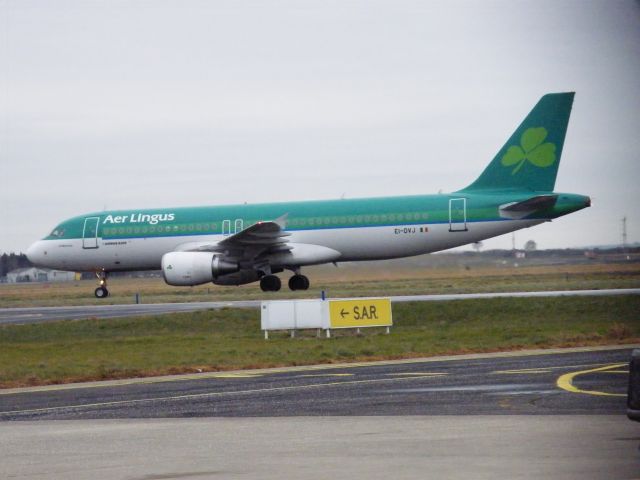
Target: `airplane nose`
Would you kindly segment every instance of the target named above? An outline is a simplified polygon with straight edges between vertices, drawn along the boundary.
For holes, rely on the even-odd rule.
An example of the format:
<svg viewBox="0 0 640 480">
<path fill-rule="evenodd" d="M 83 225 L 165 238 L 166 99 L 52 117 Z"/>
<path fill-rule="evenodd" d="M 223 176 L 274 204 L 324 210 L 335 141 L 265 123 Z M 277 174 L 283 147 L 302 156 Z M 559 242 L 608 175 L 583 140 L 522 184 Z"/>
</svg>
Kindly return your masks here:
<svg viewBox="0 0 640 480">
<path fill-rule="evenodd" d="M 28 259 L 31 263 L 36 264 L 40 262 L 42 257 L 42 250 L 40 246 L 40 242 L 38 241 L 29 246 L 25 253 Z"/>
</svg>

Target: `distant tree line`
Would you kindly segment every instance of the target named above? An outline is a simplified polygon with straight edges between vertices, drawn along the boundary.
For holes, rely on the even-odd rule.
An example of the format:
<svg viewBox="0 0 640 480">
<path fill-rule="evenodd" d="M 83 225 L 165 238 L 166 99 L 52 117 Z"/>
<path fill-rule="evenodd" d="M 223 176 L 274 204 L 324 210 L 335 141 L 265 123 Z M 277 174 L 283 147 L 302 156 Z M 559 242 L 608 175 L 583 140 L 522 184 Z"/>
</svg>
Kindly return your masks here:
<svg viewBox="0 0 640 480">
<path fill-rule="evenodd" d="M 640 253 L 640 247 L 636 246 L 624 248 L 620 247 L 604 248 L 574 248 L 537 250 L 537 244 L 533 241 L 528 241 L 524 247 L 528 257 L 537 258 L 541 258 L 558 256 L 563 257 L 581 257 L 585 255 L 585 251 L 589 251 L 598 254 L 609 254 Z M 502 258 L 507 258 L 513 256 L 513 250 L 501 249 L 487 250 L 479 252 L 477 247 L 474 246 L 475 251 L 449 252 L 439 255 L 455 255 Z"/>
<path fill-rule="evenodd" d="M 16 269 L 20 268 L 24 268 L 31 267 L 32 265 L 27 258 L 25 254 L 4 253 L 0 257 L 0 277 L 4 277 L 9 272 Z"/>
</svg>

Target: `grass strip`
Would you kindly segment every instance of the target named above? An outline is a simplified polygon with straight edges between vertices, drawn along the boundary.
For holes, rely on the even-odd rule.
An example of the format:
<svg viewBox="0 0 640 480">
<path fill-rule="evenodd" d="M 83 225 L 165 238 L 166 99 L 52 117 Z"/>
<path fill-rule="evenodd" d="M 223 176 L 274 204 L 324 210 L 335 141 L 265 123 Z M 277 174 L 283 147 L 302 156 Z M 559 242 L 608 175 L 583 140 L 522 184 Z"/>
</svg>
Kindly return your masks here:
<svg viewBox="0 0 640 480">
<path fill-rule="evenodd" d="M 315 332 L 307 332 L 292 340 L 284 332 L 273 335 L 265 342 L 259 328 L 259 311 L 251 309 L 229 309 L 121 319 L 68 321 L 0 327 L 0 388 L 189 372 L 226 370 L 370 360 L 407 358 L 444 354 L 554 347 L 640 342 L 640 295 L 604 297 L 505 298 L 440 302 L 415 302 L 394 305 L 394 326 L 389 336 L 380 329 L 363 329 L 359 336 L 352 330 L 336 331 L 332 339 L 315 338 Z"/>
<path fill-rule="evenodd" d="M 627 288 L 640 288 L 640 263 L 627 264 L 538 266 L 512 268 L 475 267 L 469 271 L 463 268 L 399 270 L 391 268 L 386 273 L 364 268 L 342 267 L 327 275 L 327 268 L 317 272 L 312 268 L 307 272 L 312 281 L 312 288 L 307 291 L 292 292 L 285 288 L 278 292 L 269 292 L 268 299 L 298 298 L 319 298 L 323 289 L 331 298 L 346 297 L 493 292 Z M 262 299 L 266 296 L 255 283 L 232 288 L 210 284 L 193 287 L 173 287 L 166 285 L 161 278 L 114 278 L 109 280 L 110 296 L 106 299 L 97 299 L 92 295 L 97 283 L 89 280 L 65 283 L 0 284 L 0 307 L 17 307 L 118 304 L 135 302 L 135 295 L 139 294 L 143 303 L 155 303 Z"/>
</svg>

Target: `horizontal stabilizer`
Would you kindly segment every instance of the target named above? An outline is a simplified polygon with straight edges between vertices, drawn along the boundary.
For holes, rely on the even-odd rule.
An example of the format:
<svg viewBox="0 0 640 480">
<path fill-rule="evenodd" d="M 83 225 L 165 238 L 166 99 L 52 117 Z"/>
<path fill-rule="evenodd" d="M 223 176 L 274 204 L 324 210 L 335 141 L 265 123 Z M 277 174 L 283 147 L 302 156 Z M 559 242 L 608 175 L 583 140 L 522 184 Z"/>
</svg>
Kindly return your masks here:
<svg viewBox="0 0 640 480">
<path fill-rule="evenodd" d="M 558 199 L 558 195 L 552 194 L 546 195 L 539 195 L 520 202 L 513 202 L 501 205 L 499 208 L 499 213 L 502 218 L 513 219 L 522 219 L 535 212 L 553 207 Z"/>
</svg>

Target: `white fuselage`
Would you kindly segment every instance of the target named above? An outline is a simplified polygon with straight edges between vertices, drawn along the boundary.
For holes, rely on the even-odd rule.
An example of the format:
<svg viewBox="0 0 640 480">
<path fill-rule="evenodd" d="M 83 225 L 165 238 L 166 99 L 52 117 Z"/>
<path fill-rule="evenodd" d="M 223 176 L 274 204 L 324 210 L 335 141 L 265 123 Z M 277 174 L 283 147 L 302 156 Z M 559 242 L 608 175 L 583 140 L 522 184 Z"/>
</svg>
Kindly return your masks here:
<svg viewBox="0 0 640 480">
<path fill-rule="evenodd" d="M 544 220 L 504 220 L 469 223 L 466 231 L 450 231 L 450 224 L 431 224 L 403 226 L 360 227 L 294 231 L 289 238 L 291 243 L 321 245 L 340 252 L 339 262 L 352 261 L 378 260 L 413 256 L 447 249 L 485 239 L 542 223 Z M 165 253 L 180 250 L 185 241 L 184 236 L 166 236 L 158 238 L 124 238 L 115 240 L 98 238 L 96 247 L 86 248 L 82 239 L 42 240 L 33 244 L 26 254 L 37 264 L 63 270 L 82 271 L 100 270 L 107 271 L 160 270 L 161 258 Z M 189 237 L 189 243 L 215 243 L 226 238 L 222 235 L 202 235 Z"/>
</svg>

